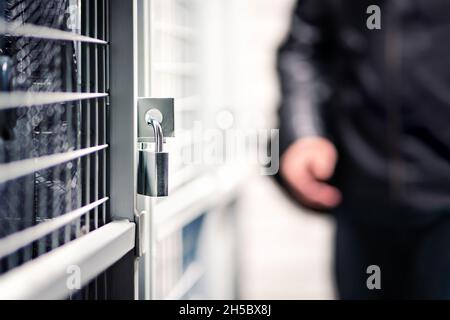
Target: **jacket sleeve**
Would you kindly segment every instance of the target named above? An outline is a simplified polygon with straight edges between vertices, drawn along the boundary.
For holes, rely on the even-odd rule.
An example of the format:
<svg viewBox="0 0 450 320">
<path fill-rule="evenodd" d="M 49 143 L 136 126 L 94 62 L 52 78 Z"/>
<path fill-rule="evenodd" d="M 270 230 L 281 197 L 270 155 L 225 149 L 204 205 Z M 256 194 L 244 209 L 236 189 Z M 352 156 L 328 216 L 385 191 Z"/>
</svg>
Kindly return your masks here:
<svg viewBox="0 0 450 320">
<path fill-rule="evenodd" d="M 325 99 L 329 91 L 330 68 L 334 45 L 333 18 L 331 6 L 326 0 L 300 0 L 295 7 L 288 35 L 278 50 L 277 61 L 277 69 L 280 81 L 281 91 L 281 104 L 278 111 L 280 134 L 280 155 L 298 138 L 308 136 L 321 136 L 325 135 L 323 120 L 323 115 L 320 109 L 321 99 Z"/>
</svg>

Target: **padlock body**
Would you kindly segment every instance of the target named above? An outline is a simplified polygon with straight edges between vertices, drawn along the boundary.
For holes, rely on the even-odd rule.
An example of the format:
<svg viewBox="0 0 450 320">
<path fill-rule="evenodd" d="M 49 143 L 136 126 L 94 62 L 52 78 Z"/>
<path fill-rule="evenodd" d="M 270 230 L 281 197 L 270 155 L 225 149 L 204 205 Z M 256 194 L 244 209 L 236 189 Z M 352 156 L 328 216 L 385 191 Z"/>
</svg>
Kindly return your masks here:
<svg viewBox="0 0 450 320">
<path fill-rule="evenodd" d="M 154 152 L 146 150 L 139 150 L 138 153 L 137 192 L 139 194 L 154 197 L 162 197 L 168 195 L 168 152 Z"/>
</svg>

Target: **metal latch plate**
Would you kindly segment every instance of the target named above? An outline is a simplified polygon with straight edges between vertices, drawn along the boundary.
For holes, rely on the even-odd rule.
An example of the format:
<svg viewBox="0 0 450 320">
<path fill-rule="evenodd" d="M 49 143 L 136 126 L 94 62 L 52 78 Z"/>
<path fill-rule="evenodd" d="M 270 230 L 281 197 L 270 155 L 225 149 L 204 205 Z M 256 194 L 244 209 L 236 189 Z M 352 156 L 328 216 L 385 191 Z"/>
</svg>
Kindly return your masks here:
<svg viewBox="0 0 450 320">
<path fill-rule="evenodd" d="M 154 142 L 154 135 L 153 130 L 147 123 L 145 117 L 146 113 L 151 110 L 155 109 L 160 112 L 162 116 L 162 120 L 160 121 L 163 132 L 164 137 L 174 137 L 174 98 L 138 98 L 138 142 Z"/>
</svg>

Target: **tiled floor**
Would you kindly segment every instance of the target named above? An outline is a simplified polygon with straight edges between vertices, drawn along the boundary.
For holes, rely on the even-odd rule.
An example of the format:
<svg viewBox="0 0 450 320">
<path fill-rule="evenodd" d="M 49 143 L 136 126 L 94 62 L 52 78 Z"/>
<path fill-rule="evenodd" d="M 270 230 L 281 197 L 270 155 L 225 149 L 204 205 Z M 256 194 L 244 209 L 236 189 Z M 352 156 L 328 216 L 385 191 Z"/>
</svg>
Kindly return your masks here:
<svg viewBox="0 0 450 320">
<path fill-rule="evenodd" d="M 274 182 L 270 178 L 262 177 L 255 177 L 245 189 L 240 206 L 240 247 L 241 271 L 240 278 L 241 298 L 246 299 L 334 299 L 334 293 L 331 264 L 332 260 L 331 254 L 333 231 L 333 222 L 331 218 L 311 212 L 306 212 L 285 198 Z"/>
</svg>

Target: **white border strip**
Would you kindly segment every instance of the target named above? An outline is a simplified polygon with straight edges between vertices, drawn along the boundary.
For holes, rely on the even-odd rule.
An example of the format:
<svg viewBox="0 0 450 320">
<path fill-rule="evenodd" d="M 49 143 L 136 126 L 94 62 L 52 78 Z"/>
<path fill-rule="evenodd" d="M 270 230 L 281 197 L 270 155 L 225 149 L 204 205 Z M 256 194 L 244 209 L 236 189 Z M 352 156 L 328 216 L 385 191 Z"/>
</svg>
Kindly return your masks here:
<svg viewBox="0 0 450 320">
<path fill-rule="evenodd" d="M 14 252 L 35 241 L 40 239 L 49 234 L 68 224 L 79 217 L 102 204 L 109 199 L 106 197 L 75 210 L 52 219 L 38 224 L 0 239 L 0 259 Z"/>
<path fill-rule="evenodd" d="M 69 278 L 73 273 L 74 266 L 79 268 L 82 287 L 121 258 L 128 252 L 134 248 L 135 240 L 135 224 L 126 220 L 112 222 L 62 246 L 6 273 L 0 277 L 0 300 L 48 299 L 63 299 L 74 293 L 67 285 Z"/>
</svg>

